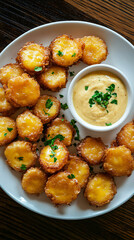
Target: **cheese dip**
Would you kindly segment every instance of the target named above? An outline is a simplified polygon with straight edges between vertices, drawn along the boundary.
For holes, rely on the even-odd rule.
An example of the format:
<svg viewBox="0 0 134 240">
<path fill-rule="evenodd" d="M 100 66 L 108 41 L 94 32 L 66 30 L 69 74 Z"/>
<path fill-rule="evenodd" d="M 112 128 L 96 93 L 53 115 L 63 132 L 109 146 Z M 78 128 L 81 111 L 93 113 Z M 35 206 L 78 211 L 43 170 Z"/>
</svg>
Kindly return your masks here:
<svg viewBox="0 0 134 240">
<path fill-rule="evenodd" d="M 116 122 L 121 118 L 125 111 L 127 105 L 128 99 L 127 89 L 126 88 L 123 82 L 115 75 L 110 72 L 106 71 L 95 71 L 85 76 L 78 81 L 75 85 L 73 89 L 73 103 L 76 111 L 79 116 L 88 123 L 93 125 L 100 126 L 107 126 L 111 125 Z"/>
</svg>

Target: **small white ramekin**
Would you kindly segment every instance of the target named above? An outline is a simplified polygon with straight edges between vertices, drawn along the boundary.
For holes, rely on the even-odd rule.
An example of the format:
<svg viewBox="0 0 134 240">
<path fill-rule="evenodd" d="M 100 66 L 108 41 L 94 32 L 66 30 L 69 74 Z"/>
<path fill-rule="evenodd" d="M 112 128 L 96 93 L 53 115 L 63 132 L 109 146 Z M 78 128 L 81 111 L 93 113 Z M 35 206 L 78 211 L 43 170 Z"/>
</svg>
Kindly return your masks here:
<svg viewBox="0 0 134 240">
<path fill-rule="evenodd" d="M 89 66 L 80 71 L 73 79 L 69 87 L 68 91 L 67 100 L 69 108 L 72 114 L 76 121 L 77 121 L 84 127 L 93 131 L 105 132 L 111 130 L 112 130 L 118 127 L 125 121 L 132 109 L 133 101 L 133 92 L 131 84 L 127 78 L 120 70 L 115 67 L 105 64 L 98 64 L 90 66 Z M 92 125 L 83 120 L 77 113 L 73 104 L 73 90 L 74 86 L 76 83 L 78 81 L 86 75 L 92 72 L 97 71 L 101 71 L 108 71 L 114 74 L 118 77 L 119 77 L 126 87 L 128 94 L 128 103 L 125 111 L 121 118 L 116 122 L 109 126 L 98 126 Z"/>
</svg>

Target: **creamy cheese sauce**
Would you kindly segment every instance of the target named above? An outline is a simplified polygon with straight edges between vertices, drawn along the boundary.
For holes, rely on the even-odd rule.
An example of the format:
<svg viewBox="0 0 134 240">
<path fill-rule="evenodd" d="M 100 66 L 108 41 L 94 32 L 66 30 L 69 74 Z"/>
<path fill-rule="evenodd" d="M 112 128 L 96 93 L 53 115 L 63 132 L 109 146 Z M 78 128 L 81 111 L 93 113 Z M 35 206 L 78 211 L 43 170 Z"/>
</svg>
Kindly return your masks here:
<svg viewBox="0 0 134 240">
<path fill-rule="evenodd" d="M 110 123 L 112 124 L 116 122 L 121 118 L 125 111 L 127 105 L 128 99 L 127 89 L 126 88 L 123 82 L 115 75 L 107 71 L 95 71 L 85 76 L 76 83 L 73 90 L 73 103 L 76 111 L 79 116 L 88 123 L 93 125 L 100 126 L 105 126 Z M 112 84 L 116 85 L 115 86 L 115 90 L 111 93 L 117 93 L 117 97 L 116 97 L 112 95 L 111 99 L 110 99 L 106 109 L 96 103 L 90 107 L 89 100 L 94 94 L 94 93 L 97 89 L 100 92 L 106 93 L 107 92 L 106 88 L 107 88 Z M 112 104 L 110 103 L 113 99 L 117 100 L 117 104 Z M 87 90 L 85 90 L 85 86 L 89 86 Z"/>
</svg>

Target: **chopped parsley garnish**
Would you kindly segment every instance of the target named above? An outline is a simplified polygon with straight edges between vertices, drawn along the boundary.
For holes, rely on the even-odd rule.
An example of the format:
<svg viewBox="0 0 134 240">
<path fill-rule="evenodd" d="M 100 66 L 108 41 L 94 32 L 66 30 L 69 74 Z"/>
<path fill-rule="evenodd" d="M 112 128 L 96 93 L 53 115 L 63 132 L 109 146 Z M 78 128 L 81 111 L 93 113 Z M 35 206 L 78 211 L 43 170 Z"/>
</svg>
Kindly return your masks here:
<svg viewBox="0 0 134 240">
<path fill-rule="evenodd" d="M 93 170 L 93 167 L 89 166 L 90 167 L 90 171 L 93 172 L 94 168 Z"/>
<path fill-rule="evenodd" d="M 7 128 L 7 129 L 10 133 L 13 129 L 14 128 Z"/>
<path fill-rule="evenodd" d="M 64 119 L 60 119 L 63 121 L 64 121 Z"/>
<path fill-rule="evenodd" d="M 35 67 L 34 70 L 35 71 L 37 72 L 42 71 L 42 67 Z"/>
<path fill-rule="evenodd" d="M 62 116 L 64 119 L 64 114 Z"/>
<path fill-rule="evenodd" d="M 115 89 L 115 84 L 111 84 L 108 88 L 105 89 L 109 92 L 113 92 Z"/>
<path fill-rule="evenodd" d="M 76 55 L 76 53 L 73 53 L 72 57 L 75 57 Z"/>
<path fill-rule="evenodd" d="M 22 164 L 20 168 L 22 169 L 20 170 L 26 170 L 27 168 L 25 164 Z"/>
<path fill-rule="evenodd" d="M 54 74 L 54 72 L 50 73 L 53 74 Z"/>
<path fill-rule="evenodd" d="M 52 146 L 51 145 L 52 150 L 57 150 L 58 148 L 58 146 L 56 145 Z"/>
<path fill-rule="evenodd" d="M 43 110 L 45 114 L 46 115 L 50 116 L 49 112 L 48 114 L 43 108 Z"/>
<path fill-rule="evenodd" d="M 46 104 L 46 108 L 50 109 L 52 107 L 53 103 L 51 100 L 52 99 L 47 99 Z"/>
<path fill-rule="evenodd" d="M 60 94 L 59 93 L 60 98 L 63 98 L 64 96 Z"/>
<path fill-rule="evenodd" d="M 87 91 L 89 87 L 90 86 L 85 86 L 85 91 Z"/>
<path fill-rule="evenodd" d="M 108 126 L 112 125 L 112 123 L 105 123 L 106 126 Z"/>
<path fill-rule="evenodd" d="M 29 140 L 29 138 L 25 137 L 25 140 Z"/>
<path fill-rule="evenodd" d="M 4 136 L 8 135 L 6 134 L 8 133 L 4 133 Z"/>
<path fill-rule="evenodd" d="M 54 145 L 54 141 L 57 139 L 61 140 L 60 141 L 64 140 L 65 137 L 63 135 L 59 134 L 57 135 L 53 138 L 45 141 L 44 144 L 45 146 L 49 145 L 50 146 Z"/>
<path fill-rule="evenodd" d="M 58 161 L 57 160 L 56 156 L 55 158 L 54 156 L 54 162 Z"/>
<path fill-rule="evenodd" d="M 23 159 L 23 157 L 18 157 L 19 161 L 22 161 Z"/>
<path fill-rule="evenodd" d="M 79 135 L 79 130 L 76 124 L 76 122 L 73 118 L 70 123 L 71 123 L 71 124 L 74 128 L 76 131 L 77 136 L 73 139 L 80 141 L 79 140 L 80 136 Z"/>
<path fill-rule="evenodd" d="M 73 174 L 71 174 L 67 176 L 70 180 L 71 179 L 75 178 L 75 175 Z"/>
<path fill-rule="evenodd" d="M 62 102 L 61 104 L 61 108 L 64 110 L 68 109 L 68 107 L 67 103 L 63 104 Z"/>
<path fill-rule="evenodd" d="M 70 72 L 72 71 L 69 71 L 70 77 L 74 76 L 75 74 L 75 72 L 74 71 Z"/>
<path fill-rule="evenodd" d="M 117 97 L 117 93 L 112 93 L 112 96 L 113 94 L 116 98 Z"/>
<path fill-rule="evenodd" d="M 114 98 L 111 102 L 111 104 L 116 104 L 117 106 L 117 100 L 115 99 Z"/>
<path fill-rule="evenodd" d="M 63 52 L 62 52 L 59 50 L 57 54 L 57 55 L 62 56 L 63 56 Z"/>
</svg>

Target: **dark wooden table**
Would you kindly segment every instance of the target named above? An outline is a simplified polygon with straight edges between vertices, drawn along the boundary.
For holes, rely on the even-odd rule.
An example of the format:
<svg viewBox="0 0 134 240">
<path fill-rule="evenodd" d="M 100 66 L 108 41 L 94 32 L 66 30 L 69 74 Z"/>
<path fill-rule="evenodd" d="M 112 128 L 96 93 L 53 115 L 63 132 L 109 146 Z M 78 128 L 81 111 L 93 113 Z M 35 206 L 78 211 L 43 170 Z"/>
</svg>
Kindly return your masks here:
<svg viewBox="0 0 134 240">
<path fill-rule="evenodd" d="M 134 43 L 134 0 L 54 0 L 13 0 L 0 0 L 0 50 L 6 47 L 14 39 L 26 31 L 37 26 L 50 22 L 62 20 L 82 20 L 103 25 L 118 32 L 126 38 L 132 43 Z M 28 240 L 60 240 L 67 239 L 71 240 L 82 239 L 95 240 L 93 239 L 101 240 L 105 239 L 112 240 L 130 240 L 134 239 L 134 215 L 133 211 L 134 201 L 134 197 L 117 209 L 105 215 L 92 219 L 76 221 L 66 221 L 47 218 L 34 213 L 24 208 L 15 202 L 0 189 L 0 214 L 1 218 L 0 227 L 0 240 L 10 239 L 19 240 L 25 239 Z"/>
</svg>

